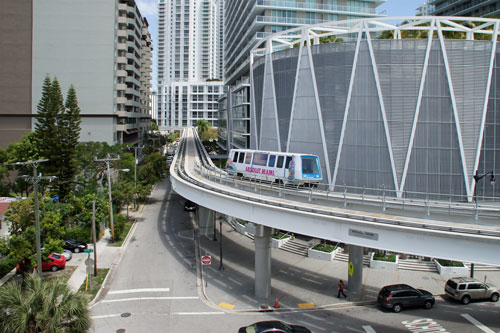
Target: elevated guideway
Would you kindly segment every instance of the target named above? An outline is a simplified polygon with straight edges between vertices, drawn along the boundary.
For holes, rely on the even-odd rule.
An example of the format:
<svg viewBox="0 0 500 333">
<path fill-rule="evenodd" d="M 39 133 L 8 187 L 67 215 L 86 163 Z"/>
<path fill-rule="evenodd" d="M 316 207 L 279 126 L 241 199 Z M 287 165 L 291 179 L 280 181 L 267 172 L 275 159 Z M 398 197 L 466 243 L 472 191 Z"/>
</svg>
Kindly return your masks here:
<svg viewBox="0 0 500 333">
<path fill-rule="evenodd" d="M 431 202 L 427 200 L 399 200 L 376 196 L 349 195 L 337 192 L 317 191 L 312 189 L 277 187 L 275 185 L 233 178 L 214 166 L 211 162 L 192 129 L 186 129 L 170 170 L 172 184 L 175 191 L 184 197 L 202 206 L 221 213 L 261 225 L 319 238 L 360 246 L 431 257 L 500 266 L 500 206 L 493 204 L 477 206 L 469 203 Z"/>
</svg>

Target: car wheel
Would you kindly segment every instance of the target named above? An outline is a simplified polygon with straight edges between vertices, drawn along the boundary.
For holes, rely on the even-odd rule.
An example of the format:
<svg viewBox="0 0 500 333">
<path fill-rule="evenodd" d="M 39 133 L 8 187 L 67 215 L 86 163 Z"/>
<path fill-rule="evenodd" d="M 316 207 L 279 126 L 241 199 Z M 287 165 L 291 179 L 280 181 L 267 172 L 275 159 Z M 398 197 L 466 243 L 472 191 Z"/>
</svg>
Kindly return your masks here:
<svg viewBox="0 0 500 333">
<path fill-rule="evenodd" d="M 79 253 L 80 252 L 80 248 L 76 247 L 74 250 L 75 253 Z"/>
<path fill-rule="evenodd" d="M 58 269 L 58 268 L 55 264 L 53 267 L 52 265 L 50 269 L 52 272 L 56 272 Z"/>
<path fill-rule="evenodd" d="M 424 308 L 427 309 L 431 309 L 433 305 L 434 304 L 430 301 L 426 301 L 424 304 Z"/>
<path fill-rule="evenodd" d="M 499 294 L 497 293 L 493 293 L 491 296 L 491 301 L 493 302 L 497 302 L 499 299 Z"/>
<path fill-rule="evenodd" d="M 464 296 L 461 300 L 462 303 L 466 305 L 470 303 L 470 296 L 466 295 L 467 296 Z"/>
<path fill-rule="evenodd" d="M 397 313 L 401 312 L 402 308 L 402 305 L 400 304 L 396 304 L 393 306 L 393 310 L 396 314 Z"/>
</svg>

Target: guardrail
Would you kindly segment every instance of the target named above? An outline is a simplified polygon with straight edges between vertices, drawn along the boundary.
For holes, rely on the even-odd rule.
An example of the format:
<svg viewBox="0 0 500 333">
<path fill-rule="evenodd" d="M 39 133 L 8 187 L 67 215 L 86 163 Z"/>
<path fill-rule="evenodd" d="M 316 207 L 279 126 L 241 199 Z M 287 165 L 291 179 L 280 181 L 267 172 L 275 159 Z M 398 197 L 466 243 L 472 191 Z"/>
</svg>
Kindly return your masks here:
<svg viewBox="0 0 500 333">
<path fill-rule="evenodd" d="M 262 193 L 273 190 L 282 196 L 292 195 L 305 198 L 309 201 L 316 200 L 333 200 L 347 204 L 359 204 L 360 200 L 364 205 L 371 201 L 373 205 L 380 204 L 380 197 L 367 196 L 359 198 L 348 197 L 344 194 L 333 193 L 325 194 L 313 193 L 313 189 L 293 188 L 268 184 L 255 180 L 254 182 L 231 177 L 226 173 L 217 168 L 210 163 L 208 155 L 199 142 L 195 139 L 195 147 L 202 163 L 195 163 L 195 171 L 206 179 L 226 186 L 214 186 L 209 183 L 203 182 L 189 176 L 184 168 L 184 161 L 186 153 L 186 139 L 182 140 L 174 162 L 174 170 L 181 178 L 190 183 L 217 193 L 257 203 L 304 212 L 308 212 L 328 216 L 391 225 L 448 232 L 486 236 L 500 237 L 500 231 L 461 227 L 438 224 L 409 221 L 403 221 L 393 218 L 378 217 L 336 210 L 323 209 L 306 205 L 287 203 L 280 201 L 264 199 L 237 191 L 226 190 L 225 187 L 239 189 L 249 193 L 253 192 Z M 410 205 L 411 204 L 402 202 L 405 207 L 430 207 L 428 202 Z M 488 212 L 498 218 L 498 210 Z M 438 203 L 434 203 L 433 211 L 438 211 Z M 450 211 L 449 204 L 445 211 Z M 470 213 L 466 207 L 461 208 Z M 445 207 L 440 206 L 441 211 Z M 482 215 L 487 213 L 483 211 Z"/>
</svg>

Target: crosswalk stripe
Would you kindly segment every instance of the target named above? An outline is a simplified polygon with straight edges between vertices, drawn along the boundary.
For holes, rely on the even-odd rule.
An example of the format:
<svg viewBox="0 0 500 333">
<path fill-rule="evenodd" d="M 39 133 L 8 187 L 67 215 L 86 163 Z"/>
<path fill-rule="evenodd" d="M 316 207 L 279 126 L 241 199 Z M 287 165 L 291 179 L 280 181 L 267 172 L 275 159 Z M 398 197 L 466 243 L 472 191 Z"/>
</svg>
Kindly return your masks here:
<svg viewBox="0 0 500 333">
<path fill-rule="evenodd" d="M 131 301 L 152 300 L 186 300 L 199 299 L 199 297 L 138 297 L 136 298 L 128 298 L 122 299 L 104 300 L 100 302 L 102 303 L 108 303 L 123 302 Z"/>
<path fill-rule="evenodd" d="M 168 292 L 170 291 L 169 288 L 140 288 L 136 289 L 118 290 L 108 292 L 108 294 L 122 294 L 131 293 L 150 292 Z"/>
<path fill-rule="evenodd" d="M 473 324 L 478 328 L 484 332 L 487 333 L 495 333 L 494 331 L 490 329 L 486 326 L 471 316 L 467 314 L 461 314 L 462 318 L 463 317 Z"/>
</svg>

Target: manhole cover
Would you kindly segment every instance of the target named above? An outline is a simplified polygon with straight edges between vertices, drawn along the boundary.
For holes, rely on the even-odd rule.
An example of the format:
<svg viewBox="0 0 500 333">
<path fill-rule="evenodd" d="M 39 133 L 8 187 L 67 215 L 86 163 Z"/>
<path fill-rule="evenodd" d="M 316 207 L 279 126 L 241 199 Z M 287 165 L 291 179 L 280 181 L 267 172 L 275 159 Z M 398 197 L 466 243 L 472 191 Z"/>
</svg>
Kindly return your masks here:
<svg viewBox="0 0 500 333">
<path fill-rule="evenodd" d="M 126 331 L 127 330 L 122 328 L 120 329 L 119 329 L 115 332 L 118 333 L 125 333 Z"/>
<path fill-rule="evenodd" d="M 127 313 L 123 313 L 122 312 L 121 317 L 127 318 L 125 317 L 130 317 L 131 315 L 131 313 L 125 312 Z"/>
</svg>

